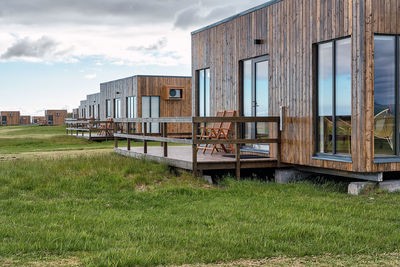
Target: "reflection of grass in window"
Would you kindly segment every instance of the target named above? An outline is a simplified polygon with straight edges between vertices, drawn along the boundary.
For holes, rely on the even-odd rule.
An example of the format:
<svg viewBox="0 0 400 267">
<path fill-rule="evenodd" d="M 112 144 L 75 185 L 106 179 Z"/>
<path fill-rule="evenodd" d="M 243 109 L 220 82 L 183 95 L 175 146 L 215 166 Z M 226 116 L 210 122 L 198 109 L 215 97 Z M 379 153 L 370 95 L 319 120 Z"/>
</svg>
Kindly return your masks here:
<svg viewBox="0 0 400 267">
<path fill-rule="evenodd" d="M 336 151 L 337 153 L 350 154 L 351 152 L 351 117 L 349 116 L 343 116 L 341 117 L 337 117 L 336 120 Z"/>
</svg>

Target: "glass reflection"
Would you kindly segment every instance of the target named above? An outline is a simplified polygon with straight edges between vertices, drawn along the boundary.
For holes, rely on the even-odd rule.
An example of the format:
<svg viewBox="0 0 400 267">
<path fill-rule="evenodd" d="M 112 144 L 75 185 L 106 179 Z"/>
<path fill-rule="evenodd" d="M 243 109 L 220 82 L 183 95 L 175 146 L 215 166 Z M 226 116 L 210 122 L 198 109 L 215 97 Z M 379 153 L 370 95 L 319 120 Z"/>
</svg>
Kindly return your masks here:
<svg viewBox="0 0 400 267">
<path fill-rule="evenodd" d="M 336 153 L 347 154 L 351 154 L 351 101 L 352 97 L 351 93 L 351 38 L 336 41 L 336 108 Z"/>
<path fill-rule="evenodd" d="M 333 106 L 332 108 L 333 101 L 332 97 L 333 97 L 333 42 L 324 44 L 320 44 L 318 48 L 318 119 L 318 130 L 319 134 L 318 138 L 319 142 L 319 153 L 332 153 L 333 129 L 333 122 L 332 118 L 333 114 Z"/>
<path fill-rule="evenodd" d="M 200 117 L 204 117 L 205 116 L 205 112 L 204 105 L 205 107 L 204 99 L 204 95 L 205 93 L 203 87 L 204 89 L 204 82 L 205 72 L 206 71 L 202 70 L 200 71 L 199 72 L 199 115 Z"/>
<path fill-rule="evenodd" d="M 269 87 L 268 80 L 268 61 L 264 61 L 256 63 L 256 115 L 257 117 L 268 116 L 269 112 L 269 104 L 268 85 Z M 257 123 L 257 137 L 268 137 L 268 127 L 267 123 Z"/>
<path fill-rule="evenodd" d="M 375 47 L 374 60 L 375 64 L 374 71 L 374 142 L 375 154 L 380 154 L 391 155 L 395 154 L 394 144 L 395 112 L 395 36 L 374 36 L 374 43 Z"/>
<path fill-rule="evenodd" d="M 205 92 L 205 116 L 210 116 L 210 69 L 206 69 L 205 72 Z"/>
<path fill-rule="evenodd" d="M 243 62 L 243 115 L 246 116 L 252 116 L 252 77 L 251 72 L 252 64 L 251 60 L 248 60 Z M 244 125 L 245 129 L 244 130 L 246 139 L 251 139 L 251 132 L 252 124 L 250 123 L 245 123 Z"/>
</svg>

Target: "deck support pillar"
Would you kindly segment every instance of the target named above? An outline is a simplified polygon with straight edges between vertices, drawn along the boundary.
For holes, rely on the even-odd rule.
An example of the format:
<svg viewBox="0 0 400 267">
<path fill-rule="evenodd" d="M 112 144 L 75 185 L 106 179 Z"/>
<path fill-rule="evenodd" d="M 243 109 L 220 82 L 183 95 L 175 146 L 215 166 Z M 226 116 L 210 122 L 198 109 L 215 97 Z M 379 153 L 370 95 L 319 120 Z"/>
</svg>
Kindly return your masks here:
<svg viewBox="0 0 400 267">
<path fill-rule="evenodd" d="M 237 180 L 240 180 L 241 178 L 241 161 L 240 163 L 241 158 L 240 153 L 240 144 L 236 144 L 235 146 L 235 150 L 236 168 L 236 176 Z M 239 140 L 239 124 L 237 121 L 235 124 L 235 133 L 234 133 L 236 141 L 238 138 Z"/>
<path fill-rule="evenodd" d="M 192 143 L 193 141 L 192 148 L 192 156 L 193 172 L 196 177 L 197 177 L 198 173 L 197 155 L 197 134 L 198 124 L 193 122 L 192 125 Z"/>
<path fill-rule="evenodd" d="M 163 147 L 163 151 L 164 157 L 168 157 L 168 143 L 166 142 L 164 142 L 162 143 Z M 167 124 L 165 121 L 163 124 L 162 122 L 163 133 L 163 137 L 167 138 Z"/>
<path fill-rule="evenodd" d="M 145 121 L 143 124 L 143 133 L 145 137 L 147 134 L 147 124 Z M 147 144 L 147 140 L 144 140 L 144 154 L 147 154 L 148 149 Z"/>
<path fill-rule="evenodd" d="M 116 127 L 117 128 L 116 124 L 117 123 L 113 122 L 113 126 L 114 138 L 114 147 L 117 148 L 118 148 L 118 139 L 119 138 L 115 137 L 116 132 L 117 133 Z"/>
</svg>

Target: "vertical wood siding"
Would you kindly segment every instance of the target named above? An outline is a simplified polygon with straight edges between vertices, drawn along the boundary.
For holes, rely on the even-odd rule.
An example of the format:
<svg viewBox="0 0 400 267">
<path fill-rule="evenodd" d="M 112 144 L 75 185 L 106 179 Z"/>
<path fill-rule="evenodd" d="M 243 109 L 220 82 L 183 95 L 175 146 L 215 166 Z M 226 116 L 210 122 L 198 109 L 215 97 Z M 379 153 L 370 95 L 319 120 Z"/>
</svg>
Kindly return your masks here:
<svg viewBox="0 0 400 267">
<path fill-rule="evenodd" d="M 371 132 L 371 113 L 374 109 L 362 109 L 370 103 L 371 97 L 366 89 L 371 87 L 371 83 L 367 85 L 366 76 L 371 75 L 365 68 L 365 53 L 371 53 L 365 46 L 365 0 L 284 0 L 212 27 L 192 34 L 192 74 L 194 78 L 198 69 L 211 68 L 211 114 L 215 115 L 218 110 L 227 109 L 240 110 L 240 89 L 239 61 L 264 55 L 270 55 L 269 69 L 270 99 L 270 115 L 278 116 L 280 106 L 285 107 L 284 130 L 282 134 L 282 162 L 300 165 L 360 172 L 372 171 L 371 156 Z M 352 128 L 352 153 L 353 163 L 339 162 L 313 159 L 316 139 L 315 134 L 315 69 L 312 44 L 348 36 L 352 36 Z M 192 113 L 196 114 L 197 106 L 196 78 L 192 80 L 193 98 Z M 398 1 L 386 0 L 388 1 L 368 0 L 366 2 L 389 2 L 398 5 Z M 263 39 L 264 44 L 254 45 L 254 39 Z M 391 16 L 389 22 L 393 20 L 393 15 L 385 12 Z"/>
</svg>

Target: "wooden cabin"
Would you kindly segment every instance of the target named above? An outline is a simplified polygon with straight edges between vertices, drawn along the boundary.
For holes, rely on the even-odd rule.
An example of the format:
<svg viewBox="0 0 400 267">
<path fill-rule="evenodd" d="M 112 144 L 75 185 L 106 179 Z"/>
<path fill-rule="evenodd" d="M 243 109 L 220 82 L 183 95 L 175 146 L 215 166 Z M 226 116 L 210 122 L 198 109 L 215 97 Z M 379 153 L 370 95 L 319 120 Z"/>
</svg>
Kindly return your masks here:
<svg viewBox="0 0 400 267">
<path fill-rule="evenodd" d="M 218 110 L 235 110 L 242 116 L 282 116 L 281 149 L 281 163 L 305 170 L 381 181 L 383 173 L 400 171 L 400 132 L 398 128 L 400 113 L 400 78 L 398 65 L 400 61 L 400 12 L 400 1 L 351 0 L 273 0 L 264 4 L 193 32 L 192 37 L 192 76 L 193 100 L 192 111 L 194 116 L 215 116 Z M 245 137 L 268 134 L 268 129 L 260 125 L 245 125 L 241 134 Z M 255 145 L 245 148 L 249 150 L 261 151 L 267 147 Z"/>
<path fill-rule="evenodd" d="M 65 124 L 65 119 L 66 119 L 68 114 L 67 110 L 46 110 L 45 112 L 45 116 L 47 124 L 48 125 L 50 126 L 55 125 L 61 125 Z"/>
<path fill-rule="evenodd" d="M 81 102 L 80 100 L 80 105 L 78 109 L 79 111 L 79 119 L 84 119 L 88 118 L 88 111 L 87 113 L 88 108 L 87 104 L 87 100 L 82 100 Z"/>
<path fill-rule="evenodd" d="M 192 98 L 191 81 L 191 77 L 161 76 L 150 76 L 139 75 L 100 84 L 100 119 L 105 120 L 111 118 L 117 119 L 126 118 L 137 118 L 180 117 L 191 116 L 191 105 Z M 169 126 L 169 132 L 173 134 L 190 133 L 191 129 L 190 125 L 178 123 Z M 159 124 L 154 123 L 148 125 L 148 133 L 159 133 L 160 129 Z M 141 132 L 141 125 L 137 124 L 136 130 Z"/>
<path fill-rule="evenodd" d="M 72 119 L 78 119 L 79 117 L 79 108 L 75 108 L 74 110 L 73 108 L 72 115 Z"/>
<path fill-rule="evenodd" d="M 20 124 L 20 112 L 18 111 L 1 111 L 0 113 L 1 121 L 1 125 L 6 126 L 16 126 Z"/>
<path fill-rule="evenodd" d="M 100 112 L 99 112 L 101 109 L 100 105 L 101 103 L 100 97 L 100 93 L 96 93 L 96 94 L 87 95 L 87 98 L 85 104 L 87 116 L 86 117 L 87 119 L 91 119 L 100 120 Z"/>
<path fill-rule="evenodd" d="M 33 119 L 32 117 L 33 124 L 43 126 L 47 125 L 46 117 L 44 116 L 33 116 Z"/>
<path fill-rule="evenodd" d="M 32 123 L 31 120 L 31 116 L 27 115 L 21 115 L 20 118 L 20 125 L 30 125 Z"/>
</svg>

